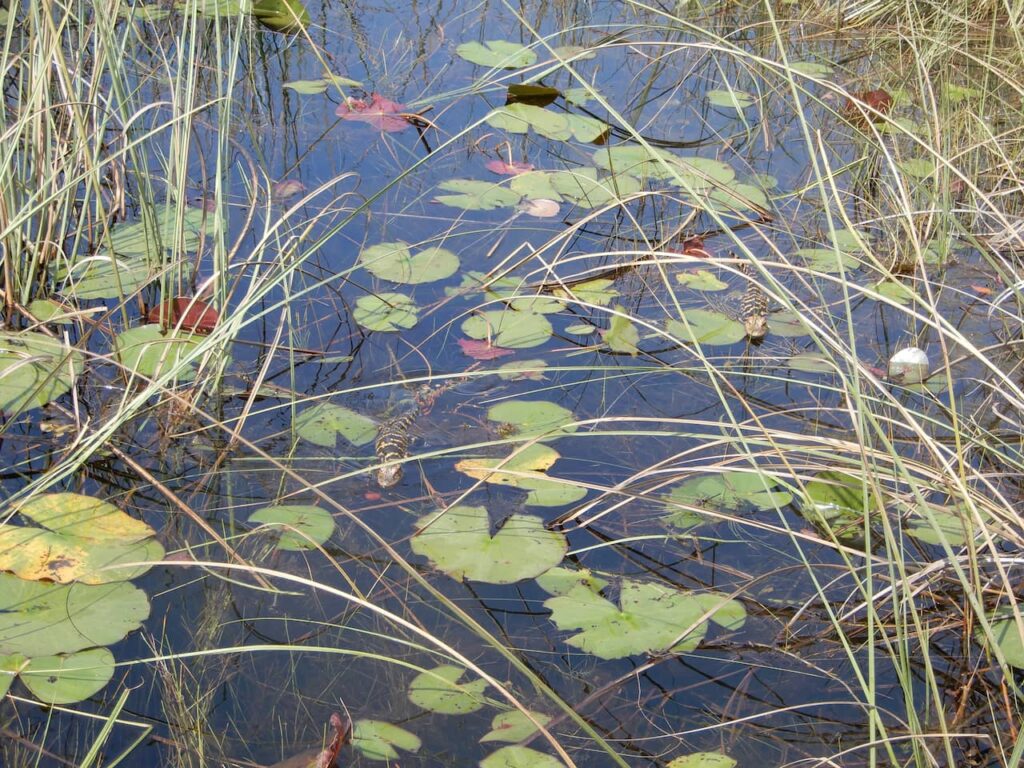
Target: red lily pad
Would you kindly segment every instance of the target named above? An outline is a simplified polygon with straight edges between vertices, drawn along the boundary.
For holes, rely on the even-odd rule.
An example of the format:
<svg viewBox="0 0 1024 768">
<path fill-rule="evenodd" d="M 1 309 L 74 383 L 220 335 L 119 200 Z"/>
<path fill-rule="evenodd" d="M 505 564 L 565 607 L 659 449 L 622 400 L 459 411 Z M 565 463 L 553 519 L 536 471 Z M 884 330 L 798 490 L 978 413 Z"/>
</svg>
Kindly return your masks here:
<svg viewBox="0 0 1024 768">
<path fill-rule="evenodd" d="M 853 93 L 846 101 L 845 110 L 848 116 L 856 121 L 863 120 L 859 106 L 864 106 L 881 114 L 869 113 L 869 119 L 873 122 L 882 122 L 882 117 L 890 112 L 893 105 L 893 98 L 887 91 L 880 89 Z"/>
<path fill-rule="evenodd" d="M 695 235 L 685 239 L 680 243 L 678 247 L 670 247 L 665 249 L 671 253 L 677 253 L 691 257 L 702 258 L 711 258 L 712 254 L 705 247 L 703 238 Z"/>
<path fill-rule="evenodd" d="M 491 160 L 484 164 L 488 170 L 499 175 L 508 175 L 513 176 L 525 173 L 534 170 L 534 165 L 526 162 L 512 161 L 507 162 L 502 160 Z"/>
<path fill-rule="evenodd" d="M 161 305 L 151 308 L 147 314 L 147 322 L 154 324 L 163 322 L 165 328 L 180 327 L 184 330 L 196 333 L 209 333 L 214 329 L 219 319 L 218 312 L 206 302 L 188 297 L 176 297 L 165 302 Z"/>
<path fill-rule="evenodd" d="M 373 93 L 368 101 L 364 99 L 349 98 L 336 108 L 336 114 L 344 120 L 364 122 L 383 132 L 397 132 L 407 129 L 411 124 L 406 116 L 407 108 L 403 105 L 383 97 L 379 94 Z"/>
<path fill-rule="evenodd" d="M 505 348 L 494 346 L 485 340 L 478 340 L 459 338 L 458 342 L 463 354 L 476 360 L 490 360 L 513 354 L 513 350 Z"/>
</svg>

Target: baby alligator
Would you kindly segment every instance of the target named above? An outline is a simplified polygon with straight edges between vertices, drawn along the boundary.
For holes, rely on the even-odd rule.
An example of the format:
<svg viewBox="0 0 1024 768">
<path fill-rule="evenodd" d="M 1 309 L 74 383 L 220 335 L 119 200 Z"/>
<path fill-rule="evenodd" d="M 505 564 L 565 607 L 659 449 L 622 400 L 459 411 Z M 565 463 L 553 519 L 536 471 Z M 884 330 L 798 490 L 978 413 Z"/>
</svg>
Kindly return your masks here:
<svg viewBox="0 0 1024 768">
<path fill-rule="evenodd" d="M 403 460 L 407 458 L 411 427 L 421 415 L 429 413 L 436 401 L 448 390 L 465 380 L 463 376 L 437 386 L 426 384 L 418 388 L 410 401 L 405 401 L 406 408 L 402 412 L 382 423 L 378 429 L 375 444 L 375 453 L 381 464 L 375 471 L 374 476 L 377 485 L 383 489 L 391 488 L 399 483 L 403 475 Z"/>
<path fill-rule="evenodd" d="M 758 282 L 758 277 L 749 263 L 744 263 L 741 268 L 743 272 L 749 279 L 749 284 L 743 294 L 740 302 L 741 316 L 746 334 L 752 343 L 760 343 L 768 333 L 769 329 L 767 317 L 768 309 L 768 298 Z"/>
</svg>

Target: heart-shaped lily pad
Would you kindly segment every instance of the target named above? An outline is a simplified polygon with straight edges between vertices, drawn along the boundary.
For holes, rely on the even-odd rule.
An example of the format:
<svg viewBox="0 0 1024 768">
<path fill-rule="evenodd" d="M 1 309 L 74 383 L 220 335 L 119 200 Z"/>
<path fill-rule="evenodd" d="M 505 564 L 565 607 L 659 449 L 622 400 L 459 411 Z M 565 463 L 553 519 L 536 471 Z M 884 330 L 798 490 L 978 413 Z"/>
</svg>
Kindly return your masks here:
<svg viewBox="0 0 1024 768">
<path fill-rule="evenodd" d="M 479 710 L 485 703 L 484 693 L 488 683 L 482 679 L 462 683 L 458 682 L 467 671 L 463 668 L 452 665 L 442 665 L 430 670 L 426 670 L 415 677 L 410 684 L 408 696 L 413 703 L 426 710 L 443 714 L 465 714 Z"/>
<path fill-rule="evenodd" d="M 795 255 L 801 258 L 808 268 L 824 274 L 838 274 L 845 270 L 855 269 L 859 264 L 856 257 L 847 252 L 838 249 L 816 248 L 803 248 L 796 251 Z"/>
<path fill-rule="evenodd" d="M 596 167 L 581 167 L 570 171 L 561 171 L 551 174 L 551 183 L 561 196 L 584 208 L 595 208 L 609 205 L 639 192 L 642 188 L 642 182 L 634 176 L 623 174 L 599 176 Z"/>
<path fill-rule="evenodd" d="M 454 194 L 443 194 L 435 197 L 436 201 L 445 205 L 466 210 L 492 210 L 500 208 L 511 208 L 518 204 L 521 198 L 519 193 L 507 187 L 501 185 L 483 181 L 462 179 L 454 179 L 440 183 L 439 189 Z"/>
<path fill-rule="evenodd" d="M 294 33 L 305 29 L 310 23 L 310 14 L 304 5 L 298 0 L 254 0 L 251 13 L 258 21 L 269 29 L 284 33 Z"/>
<path fill-rule="evenodd" d="M 411 540 L 413 552 L 429 559 L 439 569 L 459 580 L 465 579 L 497 584 L 509 584 L 537 576 L 560 562 L 568 547 L 563 534 L 546 530 L 542 518 L 516 513 L 505 519 L 500 529 L 492 536 L 489 516 L 485 507 L 460 505 L 448 509 L 442 514 L 432 514 L 419 519 L 418 526 L 424 529 Z"/>
<path fill-rule="evenodd" d="M 581 584 L 565 594 L 548 599 L 544 604 L 552 613 L 552 619 L 560 629 L 582 630 L 567 640 L 568 644 L 605 659 L 621 658 L 635 654 L 665 651 L 683 652 L 695 649 L 706 635 L 707 620 L 701 618 L 710 609 L 702 596 L 663 585 L 626 579 L 622 583 L 618 606 Z M 729 599 L 715 595 L 714 600 L 724 602 Z"/>
<path fill-rule="evenodd" d="M 420 737 L 396 725 L 382 721 L 362 719 L 353 724 L 352 747 L 368 759 L 379 761 L 393 761 L 399 758 L 398 749 L 408 752 L 417 752 L 421 746 Z"/>
<path fill-rule="evenodd" d="M 521 312 L 510 308 L 503 310 L 489 310 L 478 313 L 466 319 L 461 326 L 463 333 L 474 339 L 489 339 L 494 346 L 513 349 L 534 347 L 543 344 L 551 337 L 553 330 L 551 324 L 544 315 L 532 312 Z"/>
<path fill-rule="evenodd" d="M 537 584 L 545 591 L 553 595 L 565 595 L 570 593 L 572 589 L 582 585 L 594 592 L 598 593 L 608 585 L 607 581 L 595 575 L 588 569 L 572 569 L 559 566 L 551 569 L 537 578 Z"/>
<path fill-rule="evenodd" d="M 19 674 L 21 681 L 38 700 L 50 704 L 68 704 L 82 701 L 102 689 L 112 678 L 114 670 L 114 657 L 107 648 L 92 648 L 84 651 L 66 655 L 38 656 L 31 658 Z"/>
<path fill-rule="evenodd" d="M 567 300 L 572 295 L 579 301 L 599 306 L 607 306 L 620 292 L 613 287 L 614 279 L 599 278 L 572 286 L 571 292 L 560 288 L 554 290 L 553 294 Z"/>
<path fill-rule="evenodd" d="M 556 437 L 576 431 L 575 418 L 570 410 L 555 403 L 542 400 L 523 400 L 516 399 L 505 401 L 491 407 L 486 414 L 489 421 L 514 427 L 513 435 L 522 437 Z"/>
<path fill-rule="evenodd" d="M 531 65 L 537 61 L 537 54 L 521 44 L 503 40 L 490 40 L 483 43 L 477 42 L 470 42 L 461 44 L 456 47 L 456 54 L 467 61 L 482 66 L 513 69 Z"/>
<path fill-rule="evenodd" d="M 133 295 L 153 279 L 153 270 L 145 257 L 125 258 L 115 258 L 106 252 L 77 260 L 69 269 L 58 270 L 56 274 L 61 293 L 66 297 L 81 300 L 113 298 Z"/>
<path fill-rule="evenodd" d="M 399 241 L 382 243 L 363 249 L 359 256 L 359 260 L 366 269 L 379 278 L 393 282 L 407 284 L 415 284 L 426 283 L 444 279 L 455 273 L 459 266 L 458 257 L 449 250 L 437 247 L 426 248 L 413 255 L 408 244 Z"/>
<path fill-rule="evenodd" d="M 595 141 L 610 130 L 606 124 L 594 118 L 569 112 L 557 112 L 527 103 L 513 103 L 496 109 L 488 116 L 487 121 L 492 127 L 512 133 L 523 134 L 532 128 L 536 133 L 547 138 L 559 141 L 567 141 L 574 138 L 580 142 L 589 143 Z"/>
<path fill-rule="evenodd" d="M 465 459 L 456 463 L 455 468 L 473 478 L 495 484 L 514 487 L 529 491 L 525 503 L 530 506 L 560 506 L 580 500 L 588 493 L 586 488 L 567 481 L 557 481 L 544 474 L 559 457 L 558 452 L 544 444 L 534 444 L 516 452 L 510 457 L 502 459 Z"/>
<path fill-rule="evenodd" d="M 994 640 L 1009 665 L 1019 669 L 1024 669 L 1024 640 L 1011 608 L 1005 606 L 994 611 L 988 616 Z M 979 627 L 976 634 L 980 638 L 985 638 Z"/>
<path fill-rule="evenodd" d="M 319 545 L 323 545 L 330 537 L 335 527 L 334 519 L 328 511 L 320 507 L 309 505 L 274 505 L 259 509 L 249 517 L 250 524 L 267 524 L 281 526 L 280 535 L 277 541 L 277 549 L 291 551 L 300 551 L 312 549 Z"/>
<path fill-rule="evenodd" d="M 865 497 L 864 483 L 853 475 L 841 471 L 827 470 L 817 474 L 814 479 L 805 484 L 803 490 L 804 495 L 799 504 L 800 513 L 812 524 L 835 535 L 842 541 L 858 540 L 862 533 L 862 519 L 876 508 L 874 496 L 869 488 Z"/>
<path fill-rule="evenodd" d="M 715 274 L 706 269 L 698 269 L 680 272 L 676 274 L 676 279 L 680 284 L 696 290 L 707 292 L 712 292 L 725 290 L 729 287 L 727 283 L 718 278 Z"/>
<path fill-rule="evenodd" d="M 0 654 L 20 653 L 29 656 L 69 653 L 95 646 L 110 645 L 139 627 L 149 614 L 149 604 L 145 594 L 127 582 L 96 585 L 81 584 L 61 585 L 47 582 L 27 581 L 7 573 L 0 573 Z"/>
<path fill-rule="evenodd" d="M 667 324 L 668 333 L 679 340 L 711 345 L 727 345 L 735 343 L 744 338 L 746 334 L 742 324 L 723 313 L 704 309 L 690 309 L 683 312 L 686 321 L 670 319 Z"/>
<path fill-rule="evenodd" d="M 354 446 L 364 445 L 374 441 L 379 424 L 372 419 L 345 407 L 329 403 L 321 403 L 305 410 L 297 416 L 294 423 L 297 433 L 306 440 L 325 448 L 333 448 L 336 444 L 339 435 Z"/>
<path fill-rule="evenodd" d="M 353 317 L 359 325 L 372 331 L 391 332 L 414 328 L 418 321 L 418 308 L 411 297 L 400 293 L 383 293 L 362 296 L 357 299 Z"/>
<path fill-rule="evenodd" d="M 9 416 L 15 415 L 23 411 L 42 406 L 68 391 L 83 368 L 82 354 L 58 340 L 41 333 L 25 331 L 20 333 L 0 332 L 0 410 Z"/>
<path fill-rule="evenodd" d="M 666 768 L 734 768 L 737 764 L 736 760 L 720 752 L 699 752 L 677 757 L 669 762 Z"/>
<path fill-rule="evenodd" d="M 611 318 L 608 329 L 601 332 L 603 340 L 613 352 L 635 355 L 639 353 L 638 345 L 640 340 L 640 334 L 638 329 L 627 317 L 620 314 L 613 314 Z M 626 313 L 625 307 L 617 306 L 616 311 Z"/>
<path fill-rule="evenodd" d="M 182 381 L 190 381 L 196 377 L 195 363 L 182 368 L 182 361 L 201 343 L 201 336 L 185 331 L 164 331 L 159 324 L 149 324 L 127 330 L 119 334 L 114 340 L 114 353 L 118 361 L 124 367 L 126 376 L 134 375 L 149 378 L 155 378 L 174 369 L 178 369 L 177 378 Z"/>
<path fill-rule="evenodd" d="M 145 563 L 163 558 L 163 548 L 153 537 L 156 533 L 147 525 L 130 517 L 109 503 L 71 492 L 39 495 L 18 508 L 20 514 L 44 527 L 18 526 L 8 523 L 0 523 L 0 570 L 9 571 L 24 579 L 46 580 L 61 583 L 80 581 L 87 584 L 98 584 L 134 578 L 150 569 Z M 119 563 L 144 563 L 139 565 L 116 567 Z"/>
<path fill-rule="evenodd" d="M 530 712 L 533 720 L 518 709 L 497 714 L 493 719 L 491 725 L 491 731 L 481 737 L 480 742 L 518 742 L 530 736 L 537 731 L 537 726 L 534 721 L 545 727 L 551 718 L 544 714 L 536 712 Z"/>
<path fill-rule="evenodd" d="M 777 487 L 776 480 L 756 472 L 726 471 L 721 473 L 691 478 L 672 488 L 666 501 L 693 506 L 704 506 L 722 510 L 737 510 L 747 507 L 762 510 L 781 508 L 792 502 L 792 494 L 787 491 L 771 490 Z M 671 502 L 666 509 L 673 511 Z"/>
<path fill-rule="evenodd" d="M 721 107 L 733 109 L 739 111 L 751 106 L 755 103 L 754 97 L 750 94 L 744 91 L 733 89 L 715 89 L 707 92 L 706 96 L 711 104 Z"/>
<path fill-rule="evenodd" d="M 502 748 L 489 755 L 479 762 L 479 768 L 564 768 L 564 764 L 560 761 L 551 756 L 528 747 L 517 745 L 510 745 Z"/>
</svg>

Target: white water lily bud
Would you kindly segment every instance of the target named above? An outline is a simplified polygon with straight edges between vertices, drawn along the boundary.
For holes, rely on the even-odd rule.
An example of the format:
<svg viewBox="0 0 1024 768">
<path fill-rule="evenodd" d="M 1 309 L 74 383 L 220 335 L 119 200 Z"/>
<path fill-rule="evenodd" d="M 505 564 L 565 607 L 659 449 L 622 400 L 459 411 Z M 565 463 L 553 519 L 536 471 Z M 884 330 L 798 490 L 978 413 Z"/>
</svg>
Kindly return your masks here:
<svg viewBox="0 0 1024 768">
<path fill-rule="evenodd" d="M 897 351 L 890 360 L 888 366 L 888 375 L 890 379 L 902 384 L 916 384 L 921 382 L 929 376 L 929 361 L 925 352 L 919 348 L 909 347 Z"/>
</svg>

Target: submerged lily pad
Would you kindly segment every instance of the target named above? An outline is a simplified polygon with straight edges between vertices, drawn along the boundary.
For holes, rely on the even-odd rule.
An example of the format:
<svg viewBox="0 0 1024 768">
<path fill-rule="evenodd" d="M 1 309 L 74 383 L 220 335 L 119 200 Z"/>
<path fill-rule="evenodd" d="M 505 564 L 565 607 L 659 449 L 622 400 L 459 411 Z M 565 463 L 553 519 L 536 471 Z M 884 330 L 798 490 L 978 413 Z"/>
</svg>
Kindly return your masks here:
<svg viewBox="0 0 1024 768">
<path fill-rule="evenodd" d="M 509 188 L 502 185 L 484 181 L 461 179 L 454 179 L 440 183 L 439 189 L 453 194 L 439 195 L 434 199 L 438 202 L 449 206 L 466 210 L 492 210 L 506 207 L 510 208 L 516 206 L 521 199 L 521 195 Z"/>
<path fill-rule="evenodd" d="M 9 416 L 14 416 L 23 411 L 42 406 L 69 391 L 83 367 L 83 358 L 80 352 L 45 334 L 30 331 L 16 332 L 0 332 L 0 410 Z"/>
<path fill-rule="evenodd" d="M 500 529 L 492 536 L 489 516 L 485 507 L 460 505 L 448 509 L 442 514 L 430 514 L 418 520 L 418 526 L 424 529 L 411 540 L 413 552 L 429 559 L 436 567 L 458 580 L 470 580 L 496 584 L 509 584 L 537 576 L 560 562 L 568 547 L 563 534 L 546 530 L 542 518 L 514 513 L 504 521 Z"/>
<path fill-rule="evenodd" d="M 809 335 L 810 331 L 807 324 L 800 313 L 788 310 L 772 313 L 770 321 L 772 334 L 776 336 L 794 338 Z"/>
<path fill-rule="evenodd" d="M 733 89 L 716 89 L 707 92 L 706 96 L 711 104 L 721 107 L 734 109 L 740 111 L 755 104 L 755 98 L 750 94 L 744 91 Z"/>
<path fill-rule="evenodd" d="M 428 283 L 447 278 L 454 274 L 459 268 L 459 258 L 449 250 L 437 247 L 426 248 L 413 255 L 407 243 L 398 241 L 376 244 L 360 251 L 359 260 L 366 269 L 379 278 L 397 283 L 410 284 Z"/>
<path fill-rule="evenodd" d="M 399 726 L 383 721 L 361 719 L 354 722 L 351 746 L 369 760 L 384 761 L 393 761 L 399 758 L 398 749 L 414 753 L 420 749 L 421 741 L 418 736 Z"/>
<path fill-rule="evenodd" d="M 907 305 L 913 302 L 918 296 L 913 289 L 901 282 L 894 280 L 882 280 L 873 286 L 874 291 L 893 302 L 902 305 Z"/>
<path fill-rule="evenodd" d="M 189 381 L 195 378 L 197 362 L 193 362 L 186 367 L 182 367 L 182 360 L 190 355 L 202 340 L 198 335 L 184 331 L 164 331 L 159 324 L 150 324 L 129 329 L 119 334 L 114 340 L 114 355 L 125 370 L 126 377 L 139 376 L 154 379 L 172 370 L 177 369 L 177 378 L 182 381 Z"/>
<path fill-rule="evenodd" d="M 379 424 L 374 420 L 345 407 L 329 403 L 321 403 L 303 411 L 297 416 L 294 423 L 297 433 L 306 440 L 325 448 L 334 448 L 339 435 L 355 446 L 366 445 L 374 440 Z"/>
<path fill-rule="evenodd" d="M 94 648 L 67 655 L 39 656 L 31 658 L 19 674 L 21 681 L 38 700 L 48 704 L 70 704 L 84 700 L 101 690 L 112 678 L 114 670 L 114 657 L 107 648 Z"/>
<path fill-rule="evenodd" d="M 409 699 L 418 706 L 426 710 L 442 714 L 468 714 L 484 707 L 487 682 L 481 679 L 461 683 L 457 681 L 467 672 L 464 668 L 452 665 L 441 665 L 431 670 L 426 670 L 415 677 L 410 684 Z"/>
<path fill-rule="evenodd" d="M 495 346 L 512 349 L 534 347 L 543 344 L 551 337 L 553 330 L 551 324 L 544 315 L 532 312 L 523 312 L 510 308 L 502 310 L 489 310 L 475 314 L 464 321 L 461 327 L 463 333 L 474 339 L 487 339 Z"/>
<path fill-rule="evenodd" d="M 706 635 L 708 621 L 701 618 L 710 608 L 700 595 L 659 584 L 623 579 L 618 606 L 582 585 L 574 588 L 567 594 L 548 599 L 544 604 L 552 613 L 552 619 L 561 630 L 582 630 L 567 640 L 568 644 L 605 659 L 621 658 L 635 654 L 668 651 L 679 653 L 695 649 Z M 714 596 L 719 603 L 733 602 L 722 596 Z M 730 624 L 736 627 L 734 614 Z"/>
<path fill-rule="evenodd" d="M 489 755 L 479 762 L 479 768 L 564 768 L 564 764 L 552 756 L 522 745 L 511 745 L 502 748 Z"/>
<path fill-rule="evenodd" d="M 470 42 L 461 44 L 456 47 L 456 54 L 467 61 L 482 66 L 514 69 L 531 65 L 536 62 L 537 56 L 535 52 L 521 44 L 503 40 L 490 40 L 483 43 L 477 42 Z"/>
<path fill-rule="evenodd" d="M 36 656 L 75 652 L 89 647 L 109 645 L 122 639 L 130 632 L 138 628 L 149 615 L 149 602 L 142 591 L 126 582 L 91 585 L 78 583 L 63 585 L 47 582 L 23 580 L 12 574 L 0 573 L 0 654 L 22 654 L 26 656 Z"/>
<path fill-rule="evenodd" d="M 964 544 L 978 532 L 978 526 L 974 518 L 968 510 L 954 505 L 945 506 L 937 504 L 927 504 L 925 509 L 914 507 L 905 528 L 907 535 L 925 543 L 936 545 L 945 543 L 952 547 L 958 547 Z"/>
<path fill-rule="evenodd" d="M 413 328 L 418 323 L 418 308 L 411 297 L 400 293 L 381 293 L 361 296 L 357 299 L 353 317 L 359 325 L 369 330 L 385 332 L 396 332 L 400 330 Z"/>
<path fill-rule="evenodd" d="M 518 709 L 497 714 L 493 719 L 491 725 L 491 731 L 481 737 L 480 742 L 490 742 L 494 741 L 507 742 L 518 742 L 530 736 L 537 731 L 537 725 L 525 714 Z M 551 718 L 545 714 L 531 711 L 530 714 L 537 723 L 545 727 Z"/>
<path fill-rule="evenodd" d="M 830 373 L 835 372 L 836 368 L 833 360 L 823 354 L 814 352 L 806 352 L 791 356 L 787 362 L 787 367 L 793 370 L 810 373 Z"/>
<path fill-rule="evenodd" d="M 675 758 L 669 762 L 666 768 L 734 768 L 738 764 L 736 760 L 720 752 L 697 752 Z"/>
<path fill-rule="evenodd" d="M 249 519 L 250 524 L 270 524 L 282 527 L 277 542 L 277 549 L 289 551 L 300 551 L 312 549 L 322 545 L 329 539 L 335 528 L 335 523 L 331 514 L 323 508 L 311 505 L 274 505 L 261 508 L 253 513 Z"/>
<path fill-rule="evenodd" d="M 667 326 L 668 333 L 679 340 L 712 345 L 727 345 L 735 343 L 743 339 L 746 333 L 742 324 L 721 312 L 701 309 L 690 309 L 683 312 L 686 322 L 678 320 L 669 320 Z"/>
</svg>

